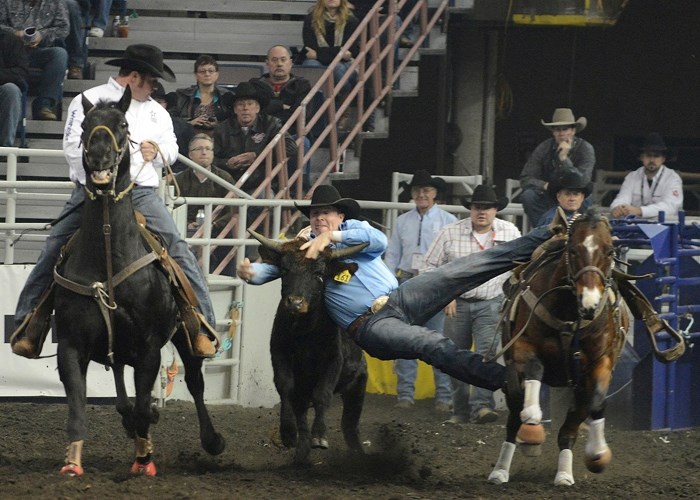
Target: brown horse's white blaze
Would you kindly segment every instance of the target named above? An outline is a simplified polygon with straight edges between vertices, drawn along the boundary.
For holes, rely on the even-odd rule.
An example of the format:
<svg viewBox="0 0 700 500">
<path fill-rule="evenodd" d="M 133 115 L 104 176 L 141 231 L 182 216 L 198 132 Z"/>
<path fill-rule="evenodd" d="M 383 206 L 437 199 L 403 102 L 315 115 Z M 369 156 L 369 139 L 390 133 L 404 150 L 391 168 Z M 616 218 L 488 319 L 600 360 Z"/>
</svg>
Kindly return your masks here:
<svg viewBox="0 0 700 500">
<path fill-rule="evenodd" d="M 510 298 L 509 304 L 516 304 L 511 308 L 506 308 L 507 317 L 513 321 L 509 338 L 504 334 L 503 343 L 512 347 L 504 353 L 509 371 L 507 398 L 510 412 L 506 428 L 507 434 L 496 463 L 488 478 L 489 482 L 499 485 L 508 482 L 511 463 L 517 444 L 526 455 L 537 456 L 545 438 L 539 396 L 542 381 L 553 387 L 569 387 L 575 394 L 574 400 L 559 431 L 557 439 L 560 451 L 554 485 L 574 485 L 572 448 L 576 440 L 580 424 L 585 420 L 588 424 L 588 437 L 585 449 L 585 466 L 592 472 L 602 472 L 613 457 L 604 436 L 604 406 L 613 368 L 624 343 L 624 337 L 629 325 L 629 309 L 610 285 L 614 252 L 610 227 L 606 218 L 590 213 L 573 220 L 561 244 L 548 246 L 543 259 L 522 273 L 523 283 Z"/>
</svg>

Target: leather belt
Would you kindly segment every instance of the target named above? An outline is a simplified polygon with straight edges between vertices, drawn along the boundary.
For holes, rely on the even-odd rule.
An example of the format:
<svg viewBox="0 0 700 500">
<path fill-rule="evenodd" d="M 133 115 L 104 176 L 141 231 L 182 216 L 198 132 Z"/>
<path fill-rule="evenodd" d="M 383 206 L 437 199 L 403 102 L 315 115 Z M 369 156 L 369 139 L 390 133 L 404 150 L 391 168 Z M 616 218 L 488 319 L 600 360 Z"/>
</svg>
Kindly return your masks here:
<svg viewBox="0 0 700 500">
<path fill-rule="evenodd" d="M 353 337 L 357 334 L 356 333 L 369 317 L 371 317 L 374 313 L 371 311 L 367 311 L 367 312 L 358 317 L 347 327 L 346 331 Z"/>
</svg>

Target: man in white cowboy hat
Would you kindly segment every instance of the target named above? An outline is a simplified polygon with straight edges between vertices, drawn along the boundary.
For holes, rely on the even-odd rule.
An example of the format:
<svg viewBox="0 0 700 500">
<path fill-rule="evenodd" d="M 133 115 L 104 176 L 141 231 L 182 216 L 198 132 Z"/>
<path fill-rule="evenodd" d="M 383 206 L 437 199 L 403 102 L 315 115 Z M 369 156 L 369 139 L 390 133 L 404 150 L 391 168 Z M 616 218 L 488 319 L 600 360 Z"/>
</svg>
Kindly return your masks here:
<svg viewBox="0 0 700 500">
<path fill-rule="evenodd" d="M 515 225 L 496 217 L 498 211 L 506 207 L 509 201 L 507 197 L 498 197 L 491 186 L 478 185 L 470 200 L 463 203 L 470 212 L 469 217 L 444 227 L 437 236 L 426 254 L 423 272 L 437 269 L 462 257 L 480 252 L 522 236 Z M 503 298 L 502 285 L 510 273 L 504 273 L 458 296 L 447 305 L 444 333 L 461 349 L 470 349 L 473 343 L 475 352 L 483 356 L 496 353 L 499 343 L 496 334 L 499 314 Z M 454 379 L 452 393 L 453 415 L 446 423 L 490 423 L 498 418 L 493 393 L 490 389 L 475 387 L 470 396 L 469 385 Z"/>
<path fill-rule="evenodd" d="M 552 222 L 555 217 L 557 207 L 561 207 L 569 221 L 574 215 L 582 212 L 582 207 L 585 199 L 592 194 L 593 187 L 593 183 L 585 181 L 581 176 L 574 173 L 566 173 L 548 184 L 547 191 L 551 198 L 555 201 L 556 205 L 547 211 L 536 224 L 537 226 L 546 225 Z"/>
<path fill-rule="evenodd" d="M 234 96 L 225 95 L 226 100 L 232 99 L 233 116 L 217 124 L 214 129 L 213 135 L 215 143 L 215 156 L 214 165 L 229 172 L 235 180 L 239 179 L 280 130 L 282 125 L 279 119 L 265 114 L 261 110 L 266 108 L 272 93 L 262 88 L 257 88 L 249 82 L 243 82 L 237 85 Z M 252 193 L 259 185 L 265 177 L 264 165 L 260 166 L 246 181 L 242 187 L 246 192 Z M 297 154 L 297 145 L 287 131 L 284 138 L 287 157 L 291 157 Z"/>
<path fill-rule="evenodd" d="M 567 172 L 577 173 L 587 182 L 591 181 L 595 160 L 595 154 L 593 145 L 575 135 L 586 127 L 587 121 L 585 117 L 575 118 L 571 108 L 558 108 L 554 111 L 551 123 L 541 120 L 542 124 L 552 132 L 552 138 L 545 140 L 537 146 L 526 163 L 520 175 L 520 186 L 522 190 L 520 197 L 525 212 L 529 219 L 531 224 L 535 224 L 546 211 L 554 206 L 554 202 L 547 193 L 548 184 Z M 592 201 L 589 197 L 586 201 L 585 209 Z"/>
<path fill-rule="evenodd" d="M 525 236 L 456 260 L 429 272 L 422 273 L 398 286 L 396 279 L 380 258 L 387 246 L 387 239 L 382 232 L 359 220 L 360 206 L 354 199 L 341 198 L 335 187 L 322 185 L 313 192 L 311 205 L 296 206 L 311 219 L 310 240 L 301 247 L 308 259 L 316 259 L 327 246 L 343 247 L 369 243 L 366 248 L 350 257 L 349 261 L 358 263 L 358 269 L 349 281 L 328 281 L 325 291 L 325 305 L 333 321 L 344 330 L 369 354 L 380 359 L 419 359 L 464 382 L 494 390 L 504 387 L 506 371 L 503 366 L 494 362 L 483 362 L 483 357 L 466 349 L 460 349 L 443 335 L 422 325 L 460 295 L 513 268 L 516 262 L 527 260 L 534 249 L 553 235 L 548 227 L 537 228 Z M 252 284 L 262 284 L 280 277 L 280 269 L 269 263 L 250 263 L 246 258 L 237 270 L 239 277 Z"/>
<path fill-rule="evenodd" d="M 409 187 L 415 208 L 401 215 L 396 219 L 385 255 L 385 263 L 396 276 L 400 284 L 415 276 L 423 266 L 424 256 L 430 245 L 441 228 L 458 220 L 454 215 L 438 207 L 436 201 L 441 190 L 444 194 L 446 182 L 439 177 L 433 177 L 427 170 L 417 170 L 412 178 Z M 394 370 L 397 376 L 397 408 L 411 408 L 414 403 L 415 383 L 418 365 L 416 360 L 397 359 L 394 365 Z M 452 387 L 450 377 L 434 368 L 435 394 L 435 411 L 450 412 Z M 438 332 L 443 332 L 444 315 L 441 311 L 428 321 L 425 326 Z"/>
<path fill-rule="evenodd" d="M 618 194 L 611 204 L 611 212 L 613 217 L 619 217 L 634 216 L 646 218 L 656 218 L 660 211 L 664 211 L 666 217 L 676 217 L 683 204 L 683 193 L 682 180 L 676 172 L 665 165 L 668 149 L 661 135 L 657 133 L 650 133 L 646 138 L 644 144 L 639 150 L 639 158 L 643 165 L 626 176 Z"/>
<path fill-rule="evenodd" d="M 12 351 L 26 357 L 35 357 L 41 350 L 34 337 L 36 332 L 25 329 L 44 291 L 48 289 L 53 277 L 53 269 L 61 249 L 80 225 L 81 209 L 84 199 L 85 172 L 82 161 L 83 147 L 81 143 L 83 112 L 82 100 L 83 96 L 93 103 L 100 101 L 119 101 L 128 85 L 132 93 L 132 102 L 126 114 L 130 135 L 131 175 L 136 187 L 132 190 L 134 207 L 145 216 L 147 227 L 161 237 L 168 251 L 187 276 L 199 302 L 199 307 L 206 320 L 203 324 L 204 329 L 211 330 L 211 325 L 215 325 L 215 318 L 205 279 L 194 256 L 179 232 L 157 191 L 165 162 L 171 165 L 177 158 L 178 150 L 170 114 L 150 96 L 157 79 L 175 80 L 174 72 L 164 63 L 162 51 L 153 45 L 135 44 L 127 47 L 122 57 L 110 60 L 104 64 L 119 67 L 118 75 L 109 79 L 108 83 L 90 89 L 75 97 L 70 104 L 63 139 L 64 152 L 70 168 L 69 174 L 76 187 L 58 219 L 53 225 L 45 247 L 21 292 L 15 314 L 18 335 Z M 216 352 L 208 334 L 203 333 L 195 338 L 193 344 L 195 354 L 206 357 L 213 356 Z"/>
</svg>

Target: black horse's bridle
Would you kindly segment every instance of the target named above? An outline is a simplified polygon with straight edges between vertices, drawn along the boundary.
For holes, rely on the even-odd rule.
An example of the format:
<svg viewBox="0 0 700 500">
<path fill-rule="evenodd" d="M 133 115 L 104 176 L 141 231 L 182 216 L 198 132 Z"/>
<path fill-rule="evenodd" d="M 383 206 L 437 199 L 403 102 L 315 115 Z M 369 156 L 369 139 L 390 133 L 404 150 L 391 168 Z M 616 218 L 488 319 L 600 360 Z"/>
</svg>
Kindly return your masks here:
<svg viewBox="0 0 700 500">
<path fill-rule="evenodd" d="M 92 201 L 99 197 L 111 198 L 114 202 L 118 202 L 136 185 L 131 181 L 127 188 L 119 193 L 116 193 L 116 182 L 117 178 L 116 171 L 124 156 L 129 149 L 128 145 L 130 141 L 129 133 L 127 133 L 122 143 L 118 144 L 115 135 L 111 129 L 105 125 L 100 124 L 95 126 L 91 131 L 83 148 L 83 160 L 87 166 L 91 166 L 88 154 L 89 148 L 94 135 L 98 130 L 102 130 L 106 131 L 112 142 L 113 150 L 116 154 L 115 160 L 110 167 L 111 176 L 109 188 L 105 190 L 101 189 L 97 189 L 93 192 L 85 186 L 86 194 Z"/>
</svg>

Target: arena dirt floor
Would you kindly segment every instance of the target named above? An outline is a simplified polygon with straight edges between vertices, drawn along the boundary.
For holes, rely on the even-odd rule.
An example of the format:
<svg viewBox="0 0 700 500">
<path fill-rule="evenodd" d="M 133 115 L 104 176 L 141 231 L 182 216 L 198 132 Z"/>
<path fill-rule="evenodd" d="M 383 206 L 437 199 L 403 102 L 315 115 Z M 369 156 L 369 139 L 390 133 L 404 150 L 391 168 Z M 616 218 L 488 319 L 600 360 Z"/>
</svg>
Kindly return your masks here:
<svg viewBox="0 0 700 500">
<path fill-rule="evenodd" d="M 434 413 L 431 400 L 420 401 L 410 410 L 394 409 L 394 397 L 368 395 L 361 424 L 366 456 L 348 456 L 339 429 L 339 399 L 329 419 L 331 450 L 312 450 L 312 466 L 302 467 L 291 466 L 292 452 L 279 447 L 275 433 L 279 409 L 253 409 L 234 406 L 211 406 L 214 423 L 227 440 L 227 449 L 217 457 L 208 456 L 199 446 L 196 417 L 192 403 L 169 401 L 152 433 L 156 448 L 157 478 L 131 477 L 128 472 L 133 456 L 133 443 L 124 436 L 115 408 L 107 405 L 89 406 L 90 435 L 83 452 L 85 475 L 80 478 L 64 478 L 57 473 L 62 464 L 66 442 L 64 427 L 67 411 L 63 404 L 3 403 L 0 412 L 0 498 L 114 499 L 119 498 L 164 498 L 321 499 L 366 498 L 380 499 L 515 498 L 520 499 L 697 498 L 700 493 L 700 431 L 696 429 L 672 432 L 625 431 L 609 426 L 606 435 L 614 455 L 612 465 L 602 474 L 589 474 L 583 464 L 583 436 L 574 450 L 575 486 L 556 489 L 552 484 L 558 459 L 555 438 L 550 432 L 541 457 L 528 459 L 516 451 L 509 484 L 494 486 L 485 481 L 497 457 L 504 434 L 505 415 L 493 424 L 457 426 L 441 424 L 446 416 Z"/>
</svg>

